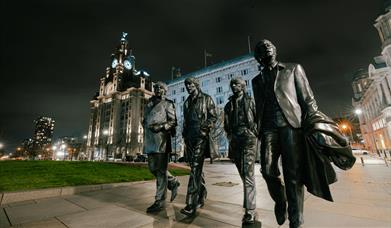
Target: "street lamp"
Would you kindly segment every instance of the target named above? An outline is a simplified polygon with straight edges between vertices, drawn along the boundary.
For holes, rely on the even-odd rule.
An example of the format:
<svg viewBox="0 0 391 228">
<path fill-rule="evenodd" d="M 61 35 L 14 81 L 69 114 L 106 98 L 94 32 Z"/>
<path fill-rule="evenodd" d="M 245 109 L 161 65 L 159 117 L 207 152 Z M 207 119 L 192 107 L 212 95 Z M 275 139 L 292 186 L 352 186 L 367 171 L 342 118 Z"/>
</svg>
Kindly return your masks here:
<svg viewBox="0 0 391 228">
<path fill-rule="evenodd" d="M 360 108 L 356 108 L 354 111 L 355 114 L 357 115 L 361 115 L 362 114 L 362 110 Z"/>
<path fill-rule="evenodd" d="M 0 143 L 0 148 L 1 150 L 4 146 L 4 144 Z"/>
</svg>

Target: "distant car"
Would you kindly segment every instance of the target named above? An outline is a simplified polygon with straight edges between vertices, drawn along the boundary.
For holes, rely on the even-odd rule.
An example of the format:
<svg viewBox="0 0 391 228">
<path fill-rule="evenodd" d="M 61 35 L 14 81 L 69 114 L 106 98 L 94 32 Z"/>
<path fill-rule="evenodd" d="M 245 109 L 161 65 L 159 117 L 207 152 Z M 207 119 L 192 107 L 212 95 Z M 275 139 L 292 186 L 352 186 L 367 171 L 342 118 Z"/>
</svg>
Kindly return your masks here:
<svg viewBox="0 0 391 228">
<path fill-rule="evenodd" d="M 366 150 L 358 149 L 352 149 L 353 154 L 356 155 L 366 155 L 370 153 Z"/>
<path fill-rule="evenodd" d="M 142 155 L 137 155 L 136 159 L 134 159 L 134 162 L 146 162 L 147 159 L 146 156 L 141 154 Z"/>
</svg>

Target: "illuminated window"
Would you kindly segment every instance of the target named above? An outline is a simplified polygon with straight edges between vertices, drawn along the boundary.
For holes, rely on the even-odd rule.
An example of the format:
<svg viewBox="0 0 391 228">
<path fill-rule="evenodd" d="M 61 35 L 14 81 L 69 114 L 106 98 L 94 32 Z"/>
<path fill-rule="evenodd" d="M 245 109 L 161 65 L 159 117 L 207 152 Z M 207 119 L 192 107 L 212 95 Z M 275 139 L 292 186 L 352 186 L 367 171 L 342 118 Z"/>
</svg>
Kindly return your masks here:
<svg viewBox="0 0 391 228">
<path fill-rule="evenodd" d="M 209 80 L 204 80 L 204 82 L 203 80 L 201 84 L 202 86 L 203 87 L 204 87 L 208 85 L 209 84 Z"/>
<path fill-rule="evenodd" d="M 243 76 L 248 74 L 248 69 L 243 69 L 245 70 L 241 70 L 241 75 Z"/>
</svg>

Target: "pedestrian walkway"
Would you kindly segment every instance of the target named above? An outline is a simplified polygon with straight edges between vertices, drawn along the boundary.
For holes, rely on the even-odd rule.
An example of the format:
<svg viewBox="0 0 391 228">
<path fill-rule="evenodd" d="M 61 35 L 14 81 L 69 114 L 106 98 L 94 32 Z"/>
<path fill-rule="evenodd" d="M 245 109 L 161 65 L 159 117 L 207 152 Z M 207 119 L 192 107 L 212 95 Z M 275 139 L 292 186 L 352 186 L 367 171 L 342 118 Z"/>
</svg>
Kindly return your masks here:
<svg viewBox="0 0 391 228">
<path fill-rule="evenodd" d="M 7 204 L 2 207 L 0 213 L 0 227 L 16 226 L 21 227 L 78 227 L 82 228 L 89 227 L 241 227 L 243 191 L 241 181 L 234 165 L 229 162 L 216 162 L 212 165 L 205 161 L 205 171 L 208 193 L 208 198 L 204 207 L 196 212 L 198 216 L 191 218 L 187 218 L 179 212 L 184 206 L 188 176 L 179 177 L 181 184 L 177 197 L 173 203 L 167 202 L 165 210 L 156 214 L 148 214 L 144 211 L 154 201 L 155 185 L 154 181 L 136 183 L 131 185 L 61 197 L 57 197 Z M 391 227 L 391 168 L 384 164 L 362 165 L 358 163 L 348 172 L 337 170 L 339 181 L 331 186 L 332 191 L 335 202 L 328 202 L 308 194 L 305 197 L 304 217 L 305 221 L 304 227 Z M 267 191 L 266 185 L 259 172 L 259 165 L 257 165 L 256 179 L 257 187 L 257 210 L 259 222 L 252 227 L 272 227 L 279 227 L 275 220 L 273 210 L 274 205 Z M 288 221 L 281 227 L 289 227 Z"/>
</svg>

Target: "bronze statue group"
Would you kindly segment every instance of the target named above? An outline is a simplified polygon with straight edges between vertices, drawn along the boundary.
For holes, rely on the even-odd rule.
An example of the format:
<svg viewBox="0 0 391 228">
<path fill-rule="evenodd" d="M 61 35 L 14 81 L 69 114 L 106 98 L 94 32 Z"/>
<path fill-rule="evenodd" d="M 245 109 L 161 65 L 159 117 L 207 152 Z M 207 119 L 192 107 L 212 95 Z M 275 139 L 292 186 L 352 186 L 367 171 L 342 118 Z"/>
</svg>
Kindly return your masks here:
<svg viewBox="0 0 391 228">
<path fill-rule="evenodd" d="M 258 141 L 260 142 L 260 153 L 261 173 L 266 182 L 269 193 L 275 203 L 274 210 L 277 223 L 281 226 L 288 217 L 290 227 L 300 227 L 303 223 L 304 184 L 310 193 L 327 200 L 332 201 L 329 185 L 337 180 L 331 162 L 345 170 L 351 168 L 355 161 L 348 142 L 331 119 L 319 111 L 303 68 L 300 64 L 278 62 L 276 48 L 269 40 L 261 40 L 255 47 L 254 56 L 261 67 L 260 73 L 252 81 L 254 99 L 246 94 L 246 82 L 240 78 L 235 78 L 230 81 L 230 86 L 233 93 L 224 109 L 224 127 L 229 143 L 229 157 L 235 164 L 243 183 L 244 195 L 243 205 L 245 212 L 242 220 L 242 224 L 253 224 L 256 220 L 256 194 L 254 170 Z M 187 188 L 186 205 L 180 212 L 188 216 L 195 216 L 196 210 L 204 205 L 207 195 L 203 171 L 204 158 L 214 156 L 213 139 L 209 134 L 217 119 L 215 105 L 211 97 L 201 91 L 199 81 L 194 77 L 185 78 L 185 86 L 189 95 L 184 104 L 184 120 L 182 133 L 185 145 L 185 160 L 189 163 L 191 170 Z M 148 164 L 150 171 L 156 176 L 156 189 L 155 202 L 146 209 L 148 213 L 161 211 L 164 207 L 167 189 L 171 190 L 171 202 L 175 199 L 179 185 L 178 181 L 167 169 L 171 147 L 171 137 L 175 135 L 175 130 L 177 123 L 174 103 L 165 97 L 168 87 L 162 81 L 154 84 L 154 94 L 145 106 L 144 123 L 144 153 L 148 154 Z M 281 157 L 283 179 L 282 181 L 278 162 Z"/>
</svg>

